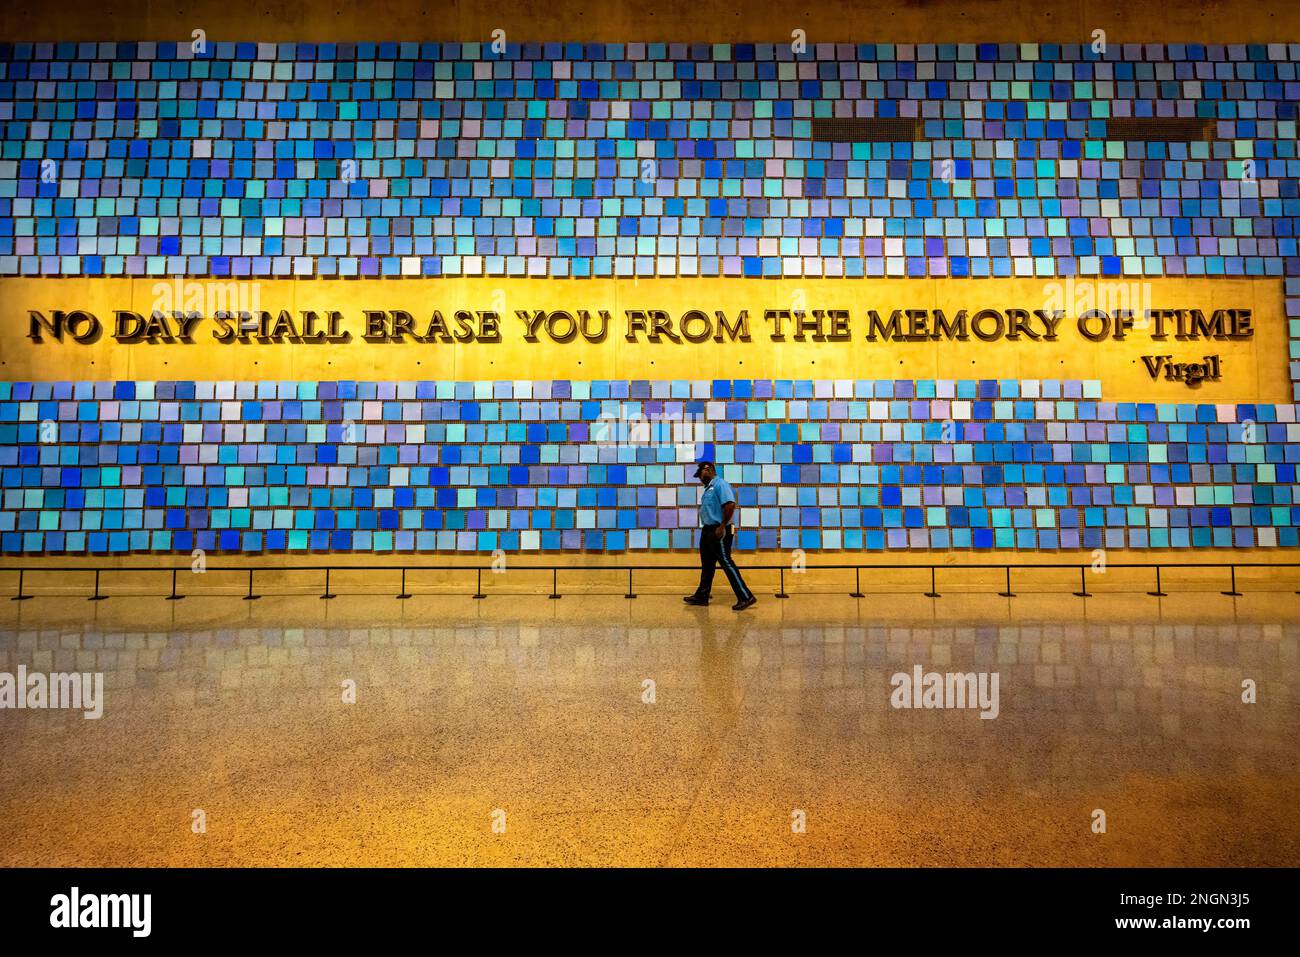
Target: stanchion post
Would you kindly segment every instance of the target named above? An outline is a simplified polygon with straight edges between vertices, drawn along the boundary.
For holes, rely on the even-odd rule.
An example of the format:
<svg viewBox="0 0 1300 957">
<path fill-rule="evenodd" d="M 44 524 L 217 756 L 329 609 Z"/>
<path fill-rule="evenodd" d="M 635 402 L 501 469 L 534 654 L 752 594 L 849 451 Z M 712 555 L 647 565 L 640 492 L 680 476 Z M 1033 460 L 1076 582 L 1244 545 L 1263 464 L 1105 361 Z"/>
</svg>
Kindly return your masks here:
<svg viewBox="0 0 1300 957">
<path fill-rule="evenodd" d="M 410 599 L 412 596 L 407 592 L 406 585 L 406 580 L 407 570 L 404 566 L 401 570 L 401 580 L 400 593 L 394 597 L 400 600 Z"/>
<path fill-rule="evenodd" d="M 1010 567 L 1009 565 L 1004 568 L 1006 576 L 1006 587 L 1005 591 L 997 593 L 1002 597 L 1016 597 L 1014 593 L 1011 591 L 1010 572 Z"/>
<path fill-rule="evenodd" d="M 177 593 L 177 569 L 173 567 L 171 577 L 171 594 L 165 598 L 165 600 L 172 601 L 182 600 L 185 596 L 182 596 Z"/>
<path fill-rule="evenodd" d="M 23 601 L 31 599 L 33 596 L 25 594 L 24 589 L 24 580 L 25 568 L 19 568 L 19 575 L 18 594 L 11 598 L 12 601 Z"/>
<path fill-rule="evenodd" d="M 248 570 L 248 593 L 244 596 L 242 600 L 251 601 L 260 599 L 262 596 L 253 594 L 253 582 L 254 568 L 251 566 Z"/>
<path fill-rule="evenodd" d="M 106 600 L 110 596 L 100 595 L 100 569 L 96 567 L 95 574 L 95 593 L 87 600 L 92 601 L 99 601 Z"/>
<path fill-rule="evenodd" d="M 1156 587 L 1155 591 L 1149 591 L 1148 594 L 1153 597 L 1166 597 L 1166 593 L 1162 590 L 1160 565 L 1156 564 L 1155 568 L 1156 578 Z"/>
<path fill-rule="evenodd" d="M 330 592 L 330 577 L 331 569 L 327 565 L 326 569 L 325 584 L 325 593 L 318 597 L 322 600 L 328 600 L 336 598 L 336 594 Z"/>
<path fill-rule="evenodd" d="M 925 596 L 931 598 L 938 598 L 942 596 L 937 592 L 936 577 L 936 569 L 933 565 L 930 567 L 931 577 L 931 587 L 929 592 L 925 593 Z"/>
<path fill-rule="evenodd" d="M 779 567 L 780 577 L 780 591 L 774 595 L 775 598 L 782 599 L 786 599 L 790 596 L 785 592 L 784 579 L 784 566 Z"/>
<path fill-rule="evenodd" d="M 559 599 L 562 597 L 558 592 L 558 566 L 552 566 L 553 576 L 553 586 L 552 593 L 548 597 L 551 599 Z"/>
<path fill-rule="evenodd" d="M 480 567 L 476 569 L 476 590 L 472 597 L 475 599 L 485 599 L 486 596 L 482 589 L 482 568 Z M 553 595 L 552 597 L 558 597 Z"/>
<path fill-rule="evenodd" d="M 861 566 L 855 566 L 855 590 L 850 595 L 850 597 L 860 599 L 865 597 L 861 590 L 860 581 L 860 576 Z"/>
<path fill-rule="evenodd" d="M 1242 593 L 1237 590 L 1235 579 L 1235 565 L 1230 565 L 1231 579 L 1231 583 L 1230 590 L 1222 592 L 1223 596 L 1240 597 Z"/>
<path fill-rule="evenodd" d="M 636 599 L 637 597 L 633 590 L 633 569 L 630 565 L 628 568 L 628 583 L 627 592 L 624 597 L 627 599 Z"/>
<path fill-rule="evenodd" d="M 1080 590 L 1075 592 L 1074 595 L 1078 597 L 1091 597 L 1090 593 L 1087 591 L 1086 582 L 1086 570 L 1087 566 L 1081 565 L 1080 568 Z"/>
</svg>

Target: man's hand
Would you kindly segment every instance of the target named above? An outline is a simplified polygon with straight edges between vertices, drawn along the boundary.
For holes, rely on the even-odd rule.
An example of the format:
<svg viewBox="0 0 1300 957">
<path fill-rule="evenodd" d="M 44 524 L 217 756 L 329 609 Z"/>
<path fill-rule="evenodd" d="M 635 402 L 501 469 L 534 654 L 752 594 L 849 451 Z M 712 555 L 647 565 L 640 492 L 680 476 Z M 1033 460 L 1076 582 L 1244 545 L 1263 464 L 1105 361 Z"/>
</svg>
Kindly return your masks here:
<svg viewBox="0 0 1300 957">
<path fill-rule="evenodd" d="M 725 532 L 725 525 L 720 524 L 715 530 L 716 537 L 720 539 L 724 538 Z"/>
</svg>

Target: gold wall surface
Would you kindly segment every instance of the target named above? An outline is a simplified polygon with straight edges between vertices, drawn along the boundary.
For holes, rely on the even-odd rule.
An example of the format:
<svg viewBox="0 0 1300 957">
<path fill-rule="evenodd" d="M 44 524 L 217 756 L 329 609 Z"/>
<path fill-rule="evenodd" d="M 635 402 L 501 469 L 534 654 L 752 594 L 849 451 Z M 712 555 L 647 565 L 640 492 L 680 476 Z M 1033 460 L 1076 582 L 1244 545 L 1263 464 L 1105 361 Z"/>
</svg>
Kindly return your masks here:
<svg viewBox="0 0 1300 957">
<path fill-rule="evenodd" d="M 468 279 L 346 280 L 13 279 L 0 282 L 4 335 L 0 340 L 0 378 L 8 380 L 323 380 L 722 379 L 1097 379 L 1102 400 L 1177 403 L 1289 402 L 1287 340 L 1281 279 L 1166 279 L 1100 283 L 1052 279 L 535 279 Z M 1029 337 L 988 339 L 888 341 L 873 324 L 871 310 L 886 324 L 895 310 L 941 310 L 950 321 L 963 309 L 971 320 L 983 309 L 1027 311 L 1029 331 L 1047 334 L 1033 310 L 1065 312 L 1054 341 Z M 304 311 L 315 311 L 323 332 L 329 311 L 338 311 L 348 342 L 295 342 L 289 332 L 271 340 L 217 341 L 217 312 L 289 315 L 299 336 L 305 332 Z M 1142 320 L 1146 310 L 1251 310 L 1252 334 L 1239 339 L 1156 339 L 1156 325 Z M 409 312 L 416 334 L 425 333 L 436 310 L 452 337 L 484 330 L 477 313 L 496 312 L 501 341 L 367 341 L 365 311 Z M 145 317 L 155 312 L 200 312 L 190 341 L 121 342 L 113 336 L 119 309 Z M 93 313 L 105 329 L 96 342 L 54 341 L 44 328 L 39 342 L 30 338 L 33 309 L 52 322 L 56 311 Z M 1167 356 L 1179 364 L 1217 354 L 1223 378 L 1194 386 L 1150 372 L 1142 357 Z M 1137 318 L 1123 338 L 1087 339 L 1075 320 L 1092 307 L 1113 314 L 1128 308 Z M 592 342 L 579 332 L 559 342 L 538 325 L 536 341 L 528 341 L 519 310 L 534 316 L 539 309 L 552 318 L 555 337 L 582 328 L 576 313 L 587 310 L 590 331 L 606 328 L 604 340 Z M 822 311 L 822 341 L 811 328 L 800 342 L 788 318 L 780 341 L 768 310 Z M 630 331 L 628 310 L 665 313 L 680 341 L 639 330 Z M 719 311 L 733 329 L 744 312 L 751 340 L 738 342 L 719 324 Z M 831 310 L 847 311 L 848 339 L 832 339 Z M 476 314 L 467 328 L 454 320 L 460 310 Z M 979 327 L 990 334 L 998 327 L 990 316 Z M 682 318 L 694 309 L 703 313 L 682 326 Z"/>
<path fill-rule="evenodd" d="M 546 4 L 523 0 L 435 0 L 425 3 L 385 0 L 356 3 L 333 0 L 281 0 L 246 4 L 231 0 L 136 0 L 127 4 L 87 0 L 68 0 L 57 4 L 9 3 L 0 8 L 0 40 L 189 40 L 194 30 L 203 29 L 210 40 L 284 41 L 411 40 L 489 41 L 494 30 L 505 30 L 508 40 L 733 42 L 789 42 L 793 30 L 804 29 L 809 43 L 836 42 L 934 43 L 939 42 L 1091 42 L 1095 30 L 1105 30 L 1111 42 L 1276 43 L 1296 39 L 1300 4 L 1245 4 L 1203 0 L 1168 0 L 1154 5 L 1115 0 L 807 0 L 793 5 L 760 0 L 609 0 L 599 3 Z"/>
</svg>

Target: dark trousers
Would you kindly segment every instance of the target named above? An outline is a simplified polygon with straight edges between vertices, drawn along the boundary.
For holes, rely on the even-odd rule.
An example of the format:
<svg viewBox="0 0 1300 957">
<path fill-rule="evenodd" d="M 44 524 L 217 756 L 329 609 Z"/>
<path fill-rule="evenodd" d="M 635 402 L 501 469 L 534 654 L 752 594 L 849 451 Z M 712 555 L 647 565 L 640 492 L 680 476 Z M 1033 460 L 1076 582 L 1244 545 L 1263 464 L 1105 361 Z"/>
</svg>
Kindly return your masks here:
<svg viewBox="0 0 1300 957">
<path fill-rule="evenodd" d="M 728 525 L 722 539 L 716 535 L 717 525 L 705 525 L 701 528 L 700 541 L 701 575 L 696 597 L 705 599 L 709 598 L 716 565 L 720 563 L 736 596 L 738 601 L 748 600 L 752 596 L 731 556 L 733 537 L 732 527 Z"/>
</svg>

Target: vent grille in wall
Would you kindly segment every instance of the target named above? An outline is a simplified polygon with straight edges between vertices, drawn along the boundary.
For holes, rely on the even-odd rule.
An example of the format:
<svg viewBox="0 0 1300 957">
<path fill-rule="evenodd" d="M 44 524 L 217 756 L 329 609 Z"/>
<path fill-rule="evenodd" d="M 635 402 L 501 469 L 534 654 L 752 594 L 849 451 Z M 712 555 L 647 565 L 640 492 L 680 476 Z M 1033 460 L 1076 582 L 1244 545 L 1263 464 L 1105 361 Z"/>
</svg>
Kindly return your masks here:
<svg viewBox="0 0 1300 957">
<path fill-rule="evenodd" d="M 910 141 L 922 139 L 922 121 L 917 118 L 813 118 L 812 123 L 812 140 L 823 142 L 887 142 Z"/>
<path fill-rule="evenodd" d="M 1215 120 L 1205 118 L 1147 117 L 1143 118 L 1111 118 L 1106 121 L 1106 140 L 1157 141 L 1207 141 L 1215 138 Z"/>
</svg>

